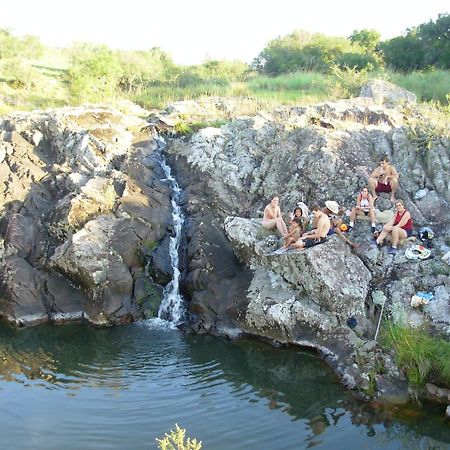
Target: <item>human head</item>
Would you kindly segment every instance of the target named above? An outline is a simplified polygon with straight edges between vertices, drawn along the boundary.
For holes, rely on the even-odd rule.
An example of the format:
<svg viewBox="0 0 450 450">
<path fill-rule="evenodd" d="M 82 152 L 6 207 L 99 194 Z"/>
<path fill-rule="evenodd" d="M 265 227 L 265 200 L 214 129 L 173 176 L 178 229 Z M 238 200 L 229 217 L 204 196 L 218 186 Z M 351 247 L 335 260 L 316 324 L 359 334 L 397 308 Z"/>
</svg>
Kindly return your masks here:
<svg viewBox="0 0 450 450">
<path fill-rule="evenodd" d="M 294 216 L 294 218 L 298 217 L 302 217 L 303 216 L 303 212 L 301 208 L 300 207 L 296 207 L 293 212 Z"/>
<path fill-rule="evenodd" d="M 275 196 L 276 197 L 273 197 L 270 203 L 274 206 L 278 206 L 279 202 L 279 197 Z"/>
<path fill-rule="evenodd" d="M 389 161 L 387 155 L 383 155 L 385 156 L 380 157 L 379 161 L 379 165 L 383 167 L 388 164 L 389 164 Z"/>
<path fill-rule="evenodd" d="M 361 194 L 366 195 L 368 195 L 369 191 L 368 192 L 368 188 L 369 187 L 365 186 L 361 189 Z"/>
<path fill-rule="evenodd" d="M 296 226 L 300 226 L 302 222 L 301 223 L 302 219 L 301 217 L 294 217 L 292 221 L 292 223 Z"/>
<path fill-rule="evenodd" d="M 311 206 L 310 210 L 315 216 L 319 214 L 321 212 L 320 207 L 318 204 L 315 204 Z"/>
<path fill-rule="evenodd" d="M 395 208 L 400 211 L 404 210 L 405 208 L 403 200 L 399 199 L 397 199 L 395 203 Z"/>
</svg>

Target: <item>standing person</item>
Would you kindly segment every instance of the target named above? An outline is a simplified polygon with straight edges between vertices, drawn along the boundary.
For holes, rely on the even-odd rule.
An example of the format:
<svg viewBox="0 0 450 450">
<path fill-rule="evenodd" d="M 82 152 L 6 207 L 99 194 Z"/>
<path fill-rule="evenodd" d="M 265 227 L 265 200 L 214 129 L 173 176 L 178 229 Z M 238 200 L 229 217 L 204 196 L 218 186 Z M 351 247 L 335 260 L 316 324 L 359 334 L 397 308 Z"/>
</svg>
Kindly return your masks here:
<svg viewBox="0 0 450 450">
<path fill-rule="evenodd" d="M 314 216 L 314 223 L 316 223 L 316 229 L 302 235 L 302 237 L 296 242 L 291 245 L 291 248 L 298 249 L 309 248 L 316 245 L 320 244 L 326 241 L 326 237 L 330 229 L 331 225 L 330 218 L 326 214 L 322 212 L 319 205 L 315 204 L 310 209 Z"/>
<path fill-rule="evenodd" d="M 265 207 L 264 211 L 264 215 L 262 223 L 263 227 L 269 230 L 273 230 L 275 227 L 280 232 L 283 237 L 286 237 L 287 233 L 287 228 L 285 223 L 282 217 L 281 212 L 279 205 L 279 198 L 274 196 L 270 203 Z"/>
<path fill-rule="evenodd" d="M 402 200 L 397 200 L 395 204 L 396 213 L 392 219 L 384 225 L 383 230 L 377 238 L 375 242 L 378 246 L 382 244 L 385 238 L 389 235 L 391 235 L 391 246 L 387 252 L 395 255 L 397 252 L 397 246 L 400 239 L 405 239 L 412 235 L 413 225 L 413 221 L 409 212 L 405 208 Z"/>
<path fill-rule="evenodd" d="M 371 230 L 373 234 L 375 231 L 376 220 L 373 200 L 373 196 L 368 192 L 368 188 L 364 187 L 358 195 L 356 202 L 356 207 L 353 208 L 351 212 L 350 217 L 349 227 L 351 231 L 354 226 L 354 222 L 357 217 L 365 215 L 370 217 L 371 223 Z"/>
<path fill-rule="evenodd" d="M 379 165 L 372 173 L 369 178 L 368 183 L 369 188 L 373 196 L 373 202 L 375 202 L 377 198 L 377 193 L 383 192 L 387 193 L 391 193 L 390 200 L 391 202 L 395 202 L 395 195 L 397 191 L 399 182 L 399 177 L 398 173 L 394 167 L 390 165 L 386 156 L 384 156 L 379 160 Z"/>
</svg>

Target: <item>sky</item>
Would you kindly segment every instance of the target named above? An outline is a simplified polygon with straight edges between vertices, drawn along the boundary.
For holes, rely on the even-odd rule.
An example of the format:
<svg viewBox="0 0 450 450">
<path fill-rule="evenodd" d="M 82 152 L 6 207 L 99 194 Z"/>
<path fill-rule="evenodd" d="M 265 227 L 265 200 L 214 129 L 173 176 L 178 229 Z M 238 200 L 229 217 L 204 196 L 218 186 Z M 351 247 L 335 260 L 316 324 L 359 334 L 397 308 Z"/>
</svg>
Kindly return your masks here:
<svg viewBox="0 0 450 450">
<path fill-rule="evenodd" d="M 75 1 L 55 0 L 15 0 L 4 3 L 0 12 L 0 28 L 8 28 L 16 36 L 31 35 L 38 36 L 46 46 L 66 47 L 77 41 L 105 44 L 113 49 L 142 50 L 158 47 L 169 53 L 177 64 L 197 64 L 209 59 L 224 59 L 251 62 L 264 48 L 271 39 L 288 34 L 296 29 L 333 36 L 348 36 L 356 29 L 374 29 L 380 32 L 383 40 L 403 34 L 406 29 L 436 19 L 439 13 L 448 13 L 450 9 L 450 0 L 309 0 L 256 0 L 252 1 L 240 0 L 124 0 L 79 0 Z"/>
</svg>

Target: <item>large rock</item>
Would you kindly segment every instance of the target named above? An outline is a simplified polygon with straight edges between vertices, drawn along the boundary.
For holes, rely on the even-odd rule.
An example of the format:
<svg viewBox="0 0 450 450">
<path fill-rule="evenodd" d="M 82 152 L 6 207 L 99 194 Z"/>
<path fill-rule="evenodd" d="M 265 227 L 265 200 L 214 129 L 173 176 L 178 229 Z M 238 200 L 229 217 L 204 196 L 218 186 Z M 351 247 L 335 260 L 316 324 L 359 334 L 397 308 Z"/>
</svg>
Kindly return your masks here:
<svg viewBox="0 0 450 450">
<path fill-rule="evenodd" d="M 416 95 L 387 81 L 381 80 L 371 80 L 362 86 L 360 93 L 360 97 L 371 97 L 376 103 L 391 106 L 404 103 L 410 103 L 412 104 L 416 103 Z"/>
<path fill-rule="evenodd" d="M 3 292 L 0 308 L 0 315 L 13 323 L 24 325 L 47 321 L 86 320 L 99 325 L 119 323 L 137 319 L 144 316 L 149 307 L 138 302 L 134 294 L 135 272 L 142 272 L 150 259 L 145 250 L 150 244 L 162 242 L 170 231 L 171 220 L 170 188 L 164 183 L 157 142 L 142 131 L 146 124 L 142 119 L 106 108 L 69 108 L 30 113 L 19 113 L 4 117 L 0 122 L 0 260 L 0 280 Z"/>
</svg>

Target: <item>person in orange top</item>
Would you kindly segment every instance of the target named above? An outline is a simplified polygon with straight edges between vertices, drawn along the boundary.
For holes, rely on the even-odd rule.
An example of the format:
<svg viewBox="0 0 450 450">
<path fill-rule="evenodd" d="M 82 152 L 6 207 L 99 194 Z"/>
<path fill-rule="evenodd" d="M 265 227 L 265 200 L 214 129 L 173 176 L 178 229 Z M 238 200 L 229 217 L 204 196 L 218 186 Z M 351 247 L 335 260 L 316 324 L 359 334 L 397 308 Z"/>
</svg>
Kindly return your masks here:
<svg viewBox="0 0 450 450">
<path fill-rule="evenodd" d="M 400 239 L 405 239 L 412 235 L 413 227 L 413 221 L 409 212 L 405 208 L 402 200 L 397 200 L 395 204 L 396 213 L 392 219 L 385 224 L 383 230 L 377 238 L 375 242 L 377 245 L 381 245 L 387 236 L 391 234 L 391 246 L 388 253 L 393 254 L 397 253 L 397 245 Z"/>
</svg>

